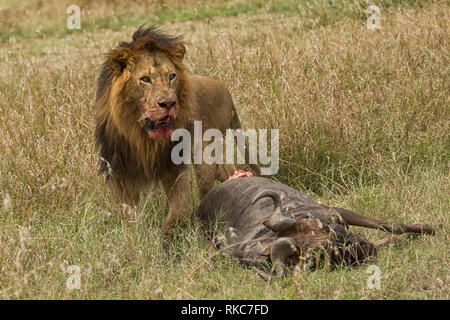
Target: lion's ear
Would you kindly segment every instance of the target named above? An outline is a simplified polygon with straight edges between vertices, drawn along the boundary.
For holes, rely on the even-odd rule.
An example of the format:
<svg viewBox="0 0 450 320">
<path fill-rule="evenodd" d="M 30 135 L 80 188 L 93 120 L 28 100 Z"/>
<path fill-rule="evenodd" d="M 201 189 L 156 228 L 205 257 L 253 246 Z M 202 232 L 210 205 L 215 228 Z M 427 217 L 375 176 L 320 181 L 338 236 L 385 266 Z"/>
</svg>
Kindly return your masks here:
<svg viewBox="0 0 450 320">
<path fill-rule="evenodd" d="M 182 61 L 186 52 L 186 48 L 182 42 L 178 41 L 177 40 L 175 47 L 174 53 L 175 57 L 181 61 Z"/>
<path fill-rule="evenodd" d="M 111 68 L 116 71 L 122 73 L 129 63 L 134 55 L 131 49 L 124 47 L 113 50 L 108 56 L 108 62 Z"/>
</svg>

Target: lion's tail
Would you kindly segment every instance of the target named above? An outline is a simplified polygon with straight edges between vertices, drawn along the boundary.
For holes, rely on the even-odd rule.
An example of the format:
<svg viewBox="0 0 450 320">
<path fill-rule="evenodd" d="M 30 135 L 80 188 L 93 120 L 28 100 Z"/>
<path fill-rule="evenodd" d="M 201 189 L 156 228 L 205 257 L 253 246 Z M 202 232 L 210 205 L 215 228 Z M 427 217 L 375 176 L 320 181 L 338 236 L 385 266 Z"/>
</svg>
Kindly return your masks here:
<svg viewBox="0 0 450 320">
<path fill-rule="evenodd" d="M 250 162 L 249 147 L 248 138 L 249 137 L 245 136 L 245 150 L 238 149 L 243 154 L 245 154 L 245 161 L 256 175 L 259 176 L 261 175 L 261 171 L 260 167 L 256 164 Z M 235 107 L 233 103 L 232 105 L 233 109 L 233 117 L 231 125 L 231 128 L 235 130 L 239 129 L 243 130 Z M 237 144 L 239 149 L 240 145 L 238 144 Z"/>
</svg>

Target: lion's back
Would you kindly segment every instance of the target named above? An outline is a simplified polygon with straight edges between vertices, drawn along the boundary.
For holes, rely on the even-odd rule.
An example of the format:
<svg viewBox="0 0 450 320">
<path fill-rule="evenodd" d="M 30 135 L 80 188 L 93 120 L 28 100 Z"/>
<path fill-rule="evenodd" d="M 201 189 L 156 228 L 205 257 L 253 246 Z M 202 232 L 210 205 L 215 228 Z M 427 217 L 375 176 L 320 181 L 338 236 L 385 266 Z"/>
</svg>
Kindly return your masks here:
<svg viewBox="0 0 450 320">
<path fill-rule="evenodd" d="M 189 78 L 191 84 L 194 97 L 194 115 L 195 120 L 201 120 L 203 124 L 203 129 L 214 128 L 223 131 L 230 127 L 233 117 L 233 104 L 231 96 L 228 90 L 224 84 L 214 79 L 205 76 L 195 75 L 190 75 Z"/>
</svg>

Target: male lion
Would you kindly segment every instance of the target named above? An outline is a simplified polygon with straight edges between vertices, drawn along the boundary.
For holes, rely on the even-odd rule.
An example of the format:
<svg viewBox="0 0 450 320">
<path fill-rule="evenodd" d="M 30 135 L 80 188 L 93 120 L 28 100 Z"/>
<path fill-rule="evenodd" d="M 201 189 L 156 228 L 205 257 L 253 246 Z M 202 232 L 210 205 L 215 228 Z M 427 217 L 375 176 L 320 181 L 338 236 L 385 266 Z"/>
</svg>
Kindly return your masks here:
<svg viewBox="0 0 450 320">
<path fill-rule="evenodd" d="M 130 42 L 122 42 L 109 53 L 98 78 L 96 102 L 96 141 L 100 148 L 100 154 L 102 161 L 100 171 L 109 173 L 107 180 L 114 196 L 119 201 L 133 206 L 138 203 L 141 191 L 151 183 L 161 181 L 169 203 L 169 213 L 161 228 L 164 233 L 180 222 L 191 210 L 191 186 L 188 168 L 184 165 L 174 165 L 171 160 L 171 150 L 175 144 L 170 138 L 173 131 L 179 128 L 191 128 L 194 120 L 202 120 L 202 129 L 217 128 L 224 134 L 227 128 L 237 129 L 241 127 L 229 91 L 220 83 L 204 76 L 190 76 L 185 73 L 186 69 L 182 61 L 186 50 L 179 37 L 168 36 L 155 27 L 141 28 L 134 33 Z M 195 166 L 197 185 L 201 199 L 213 186 L 216 178 L 222 182 L 235 171 L 234 165 L 213 165 L 201 164 Z M 252 169 L 259 171 L 258 167 L 253 164 Z"/>
</svg>

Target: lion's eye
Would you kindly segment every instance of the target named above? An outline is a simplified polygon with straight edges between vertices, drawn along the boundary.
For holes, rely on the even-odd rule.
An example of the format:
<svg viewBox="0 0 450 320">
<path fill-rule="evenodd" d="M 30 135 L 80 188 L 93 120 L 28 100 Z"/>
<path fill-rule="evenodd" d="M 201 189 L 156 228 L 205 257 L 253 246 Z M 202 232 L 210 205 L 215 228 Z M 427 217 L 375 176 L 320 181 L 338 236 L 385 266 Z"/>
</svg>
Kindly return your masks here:
<svg viewBox="0 0 450 320">
<path fill-rule="evenodd" d="M 140 79 L 142 82 L 148 83 L 151 83 L 151 79 L 149 77 L 145 76 Z"/>
<path fill-rule="evenodd" d="M 174 73 L 173 73 L 169 75 L 169 80 L 171 81 L 175 79 L 176 78 L 176 74 Z"/>
</svg>

